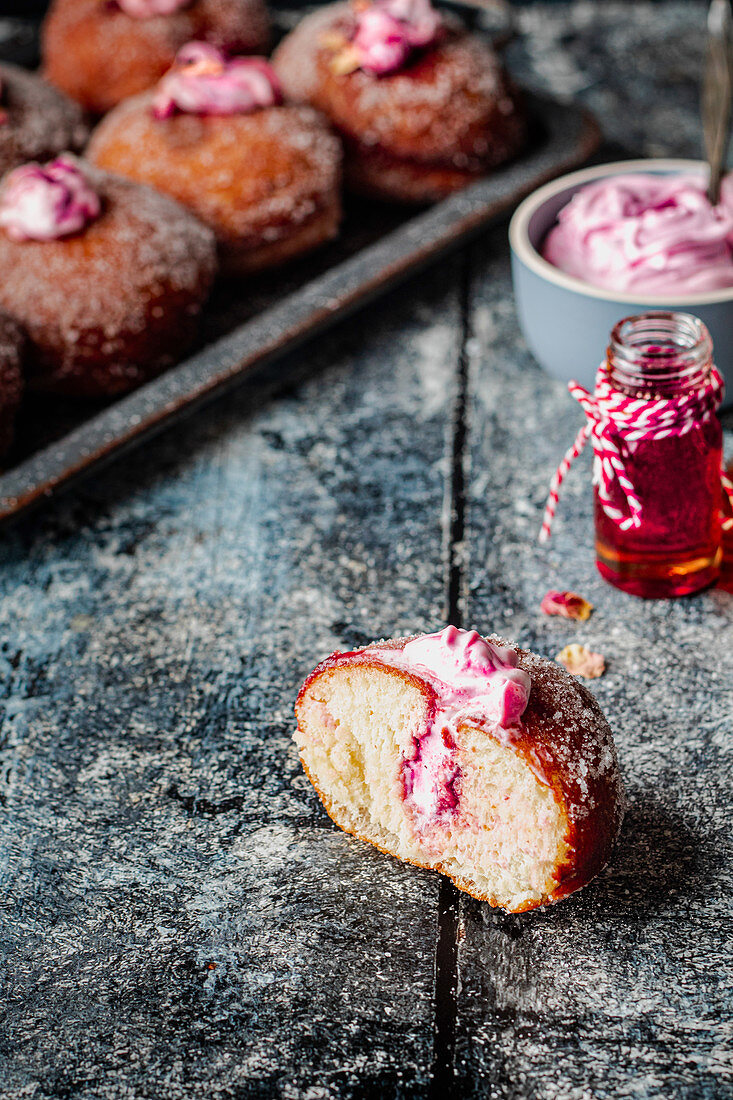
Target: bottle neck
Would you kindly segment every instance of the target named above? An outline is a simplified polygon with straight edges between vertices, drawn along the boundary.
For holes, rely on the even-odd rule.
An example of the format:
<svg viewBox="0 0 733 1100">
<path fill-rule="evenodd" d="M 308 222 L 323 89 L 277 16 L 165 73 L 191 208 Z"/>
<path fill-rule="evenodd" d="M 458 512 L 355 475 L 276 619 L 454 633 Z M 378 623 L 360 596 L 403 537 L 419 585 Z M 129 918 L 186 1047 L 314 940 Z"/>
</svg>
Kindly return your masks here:
<svg viewBox="0 0 733 1100">
<path fill-rule="evenodd" d="M 628 318 L 618 323 L 612 331 L 606 361 L 609 381 L 617 389 L 631 396 L 643 398 L 671 398 L 694 392 L 708 380 L 712 366 L 712 342 L 706 326 L 697 318 L 689 314 L 659 311 Z"/>
</svg>

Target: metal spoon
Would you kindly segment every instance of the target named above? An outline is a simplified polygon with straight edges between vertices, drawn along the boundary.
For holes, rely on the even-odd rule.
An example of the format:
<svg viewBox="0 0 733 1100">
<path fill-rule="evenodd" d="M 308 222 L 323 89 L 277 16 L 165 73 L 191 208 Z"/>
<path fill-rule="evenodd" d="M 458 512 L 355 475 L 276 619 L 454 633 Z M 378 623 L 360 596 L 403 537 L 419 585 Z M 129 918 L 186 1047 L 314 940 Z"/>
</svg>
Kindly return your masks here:
<svg viewBox="0 0 733 1100">
<path fill-rule="evenodd" d="M 712 0 L 708 16 L 708 29 L 709 35 L 704 73 L 701 106 L 705 149 L 709 165 L 708 197 L 712 205 L 718 204 L 730 135 L 731 112 L 733 104 L 733 13 L 729 0 Z"/>
</svg>

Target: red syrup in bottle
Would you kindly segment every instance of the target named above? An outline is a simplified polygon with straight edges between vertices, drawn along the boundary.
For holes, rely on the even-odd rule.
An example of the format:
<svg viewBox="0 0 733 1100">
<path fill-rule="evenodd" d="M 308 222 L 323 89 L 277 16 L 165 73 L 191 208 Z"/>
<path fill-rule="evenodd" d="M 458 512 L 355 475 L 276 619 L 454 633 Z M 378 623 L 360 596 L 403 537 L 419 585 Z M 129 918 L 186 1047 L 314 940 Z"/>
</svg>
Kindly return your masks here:
<svg viewBox="0 0 733 1100">
<path fill-rule="evenodd" d="M 598 570 L 605 579 L 626 592 L 649 599 L 690 594 L 713 583 L 719 575 L 721 560 L 721 490 L 722 428 L 715 411 L 719 403 L 718 378 L 713 366 L 711 339 L 704 324 L 690 315 L 661 312 L 623 319 L 613 330 L 604 367 L 606 386 L 623 411 L 620 455 L 627 478 L 626 489 L 617 475 L 602 479 L 597 445 L 594 472 L 595 543 Z M 639 507 L 636 526 L 623 525 L 629 514 L 629 488 Z M 669 427 L 655 420 L 655 411 L 662 409 Z"/>
</svg>

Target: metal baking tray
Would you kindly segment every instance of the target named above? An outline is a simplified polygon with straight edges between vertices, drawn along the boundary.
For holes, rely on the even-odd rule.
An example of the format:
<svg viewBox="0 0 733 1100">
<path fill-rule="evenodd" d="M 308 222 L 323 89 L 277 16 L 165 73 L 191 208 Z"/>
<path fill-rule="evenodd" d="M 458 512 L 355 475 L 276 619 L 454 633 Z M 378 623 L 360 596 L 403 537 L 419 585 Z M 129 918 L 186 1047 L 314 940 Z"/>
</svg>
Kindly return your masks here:
<svg viewBox="0 0 733 1100">
<path fill-rule="evenodd" d="M 532 138 L 524 155 L 451 197 L 420 211 L 376 203 L 347 201 L 342 235 L 339 240 L 289 267 L 247 280 L 223 282 L 216 288 L 205 317 L 201 341 L 193 355 L 129 395 L 106 403 L 85 403 L 28 395 L 18 420 L 17 441 L 0 474 L 0 524 L 7 523 L 198 408 L 270 365 L 274 360 L 392 288 L 507 213 L 538 185 L 586 162 L 600 145 L 600 130 L 592 117 L 580 107 L 528 94 Z"/>
</svg>

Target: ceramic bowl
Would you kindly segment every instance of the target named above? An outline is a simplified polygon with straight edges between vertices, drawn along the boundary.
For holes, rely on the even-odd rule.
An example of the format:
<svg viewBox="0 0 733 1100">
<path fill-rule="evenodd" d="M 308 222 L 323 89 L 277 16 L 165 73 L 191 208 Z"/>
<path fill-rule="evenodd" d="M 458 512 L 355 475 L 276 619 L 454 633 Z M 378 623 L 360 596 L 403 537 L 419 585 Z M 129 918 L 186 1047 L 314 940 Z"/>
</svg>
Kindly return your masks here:
<svg viewBox="0 0 733 1100">
<path fill-rule="evenodd" d="M 645 298 L 632 294 L 601 289 L 566 274 L 543 259 L 539 251 L 546 234 L 556 221 L 558 213 L 578 190 L 589 182 L 623 173 L 644 172 L 667 174 L 693 170 L 706 171 L 704 162 L 678 159 L 647 159 L 614 163 L 583 169 L 562 177 L 538 189 L 517 208 L 509 227 L 514 290 L 519 321 L 529 347 L 541 365 L 552 375 L 566 382 L 574 378 L 588 388 L 593 388 L 596 371 L 604 355 L 610 333 L 615 324 L 624 317 L 656 309 L 680 311 L 695 314 L 707 325 L 713 339 L 716 364 L 726 383 L 726 404 L 733 404 L 733 288 L 708 293 L 674 296 L 656 295 Z"/>
</svg>

